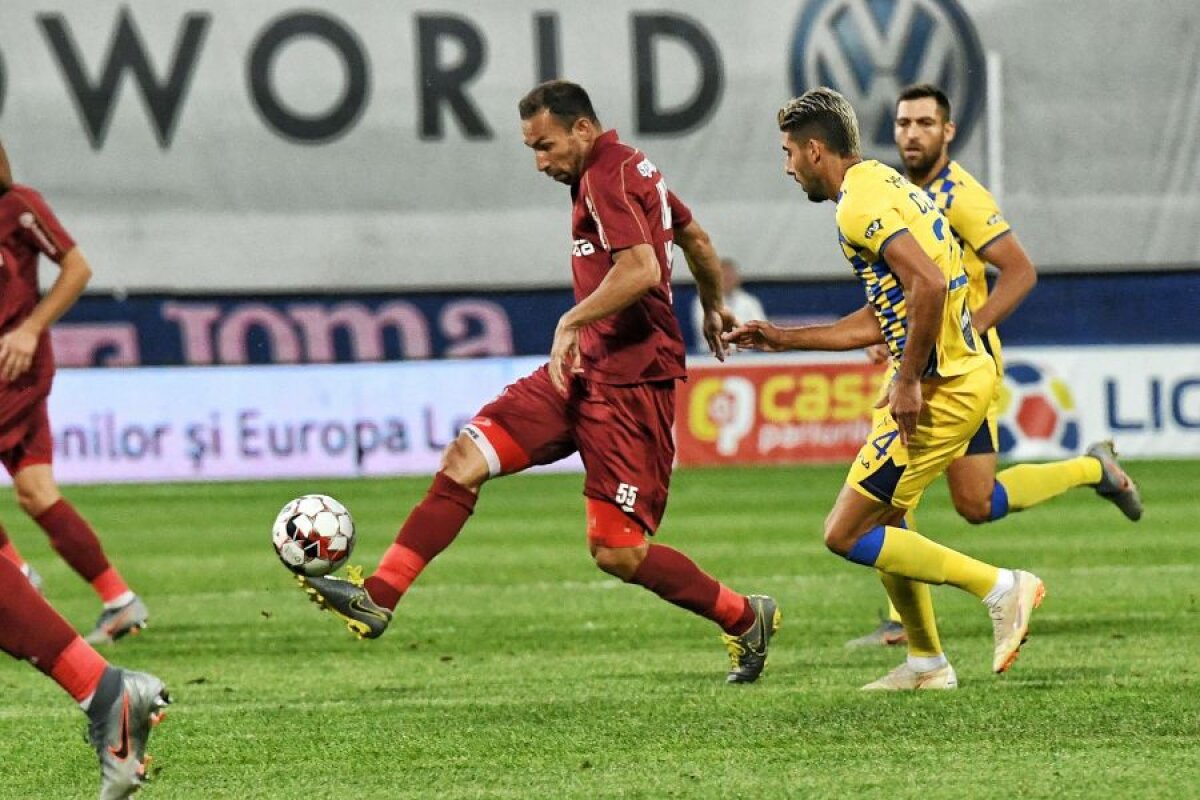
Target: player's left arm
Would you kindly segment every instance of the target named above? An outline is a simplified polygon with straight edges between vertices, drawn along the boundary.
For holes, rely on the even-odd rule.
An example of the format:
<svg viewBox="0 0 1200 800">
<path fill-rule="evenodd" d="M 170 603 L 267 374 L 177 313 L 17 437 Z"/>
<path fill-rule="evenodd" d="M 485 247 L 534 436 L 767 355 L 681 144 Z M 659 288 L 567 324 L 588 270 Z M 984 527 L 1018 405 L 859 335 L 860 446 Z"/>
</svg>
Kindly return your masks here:
<svg viewBox="0 0 1200 800">
<path fill-rule="evenodd" d="M 923 403 L 920 383 L 921 377 L 930 360 L 940 327 L 947 295 L 947 282 L 941 271 L 909 231 L 903 230 L 891 237 L 880 250 L 881 256 L 886 249 L 886 260 L 902 286 L 905 298 L 907 326 L 904 350 L 888 394 L 891 413 L 898 425 L 903 444 L 907 444 L 909 436 L 915 433 L 918 416 Z"/>
<path fill-rule="evenodd" d="M 550 355 L 550 378 L 561 393 L 566 391 L 566 364 L 574 372 L 581 371 L 581 358 L 578 346 L 579 330 L 590 323 L 606 318 L 636 302 L 661 281 L 661 269 L 653 248 L 649 244 L 641 243 L 615 253 L 612 266 L 596 289 L 562 316 L 556 327 Z"/>
<path fill-rule="evenodd" d="M 727 353 L 721 334 L 734 328 L 737 321 L 725 304 L 721 288 L 720 260 L 709 235 L 693 218 L 684 225 L 677 225 L 674 229 L 675 241 L 683 250 L 686 262 L 696 282 L 699 306 L 700 330 L 711 351 L 719 361 L 724 361 Z"/>
<path fill-rule="evenodd" d="M 61 259 L 59 276 L 28 317 L 12 330 L 0 337 L 0 379 L 12 381 L 30 368 L 40 335 L 45 331 L 74 305 L 91 278 L 92 272 L 90 265 L 78 247 L 73 247 Z"/>
<path fill-rule="evenodd" d="M 1008 317 L 1015 310 L 1034 287 L 1037 281 L 1036 268 L 1014 233 L 1010 231 L 991 241 L 978 254 L 998 270 L 998 275 L 985 303 L 972 313 L 975 328 L 981 334 L 994 327 Z"/>
<path fill-rule="evenodd" d="M 801 351 L 847 351 L 885 342 L 883 334 L 873 310 L 868 304 L 832 323 L 794 327 L 781 327 L 764 320 L 753 320 L 745 322 L 721 336 L 723 340 L 742 349 L 770 352 Z"/>
</svg>

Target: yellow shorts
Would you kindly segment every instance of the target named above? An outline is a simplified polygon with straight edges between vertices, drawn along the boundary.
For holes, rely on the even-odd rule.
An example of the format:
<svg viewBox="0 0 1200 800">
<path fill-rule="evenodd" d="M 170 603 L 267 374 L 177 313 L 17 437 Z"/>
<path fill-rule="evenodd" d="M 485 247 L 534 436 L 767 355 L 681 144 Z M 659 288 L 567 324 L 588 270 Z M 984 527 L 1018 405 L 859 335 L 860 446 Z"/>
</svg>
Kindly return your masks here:
<svg viewBox="0 0 1200 800">
<path fill-rule="evenodd" d="M 845 483 L 863 495 L 901 509 L 910 510 L 916 507 L 925 489 L 957 458 L 965 454 L 968 446 L 977 432 L 989 429 L 988 418 L 997 379 L 994 365 L 989 361 L 987 365 L 961 376 L 921 381 L 925 405 L 918 419 L 917 428 L 907 447 L 901 443 L 897 424 L 886 407 L 874 412 L 872 432 L 854 460 Z"/>
<path fill-rule="evenodd" d="M 1004 396 L 1003 365 L 999 338 L 994 327 L 981 337 L 986 351 L 991 355 L 996 366 L 997 378 L 987 413 L 986 424 L 981 426 L 969 443 L 964 455 L 997 454 L 999 450 L 998 421 L 1002 408 L 1007 402 L 1008 398 Z"/>
</svg>

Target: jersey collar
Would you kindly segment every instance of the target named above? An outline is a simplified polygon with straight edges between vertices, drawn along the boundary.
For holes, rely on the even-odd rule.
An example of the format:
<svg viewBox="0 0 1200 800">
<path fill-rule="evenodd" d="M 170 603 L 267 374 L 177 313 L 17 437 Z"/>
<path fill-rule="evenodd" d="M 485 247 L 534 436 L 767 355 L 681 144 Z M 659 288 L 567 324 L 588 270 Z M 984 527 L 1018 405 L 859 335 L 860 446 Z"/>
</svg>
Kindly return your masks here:
<svg viewBox="0 0 1200 800">
<path fill-rule="evenodd" d="M 947 163 L 939 172 L 922 185 L 922 190 L 928 190 L 933 183 L 940 180 L 944 180 L 950 177 L 951 169 L 955 162 L 951 159 Z"/>
<path fill-rule="evenodd" d="M 591 151 L 585 160 L 584 167 L 584 172 L 608 149 L 618 144 L 618 134 L 616 129 L 609 129 L 597 137 L 594 142 Z"/>
</svg>

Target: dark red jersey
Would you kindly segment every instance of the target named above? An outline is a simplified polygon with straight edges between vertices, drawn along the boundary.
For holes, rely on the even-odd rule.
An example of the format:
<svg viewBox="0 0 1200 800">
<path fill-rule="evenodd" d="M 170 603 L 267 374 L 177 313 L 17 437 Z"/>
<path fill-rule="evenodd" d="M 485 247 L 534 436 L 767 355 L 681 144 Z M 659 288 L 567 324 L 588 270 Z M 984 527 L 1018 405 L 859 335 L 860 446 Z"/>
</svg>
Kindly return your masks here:
<svg viewBox="0 0 1200 800">
<path fill-rule="evenodd" d="M 602 383 L 628 385 L 679 378 L 685 375 L 685 347 L 673 309 L 670 283 L 674 225 L 686 224 L 692 215 L 678 198 L 670 198 L 662 175 L 642 152 L 619 141 L 615 130 L 608 130 L 597 139 L 577 183 L 572 186 L 572 268 L 576 303 L 590 295 L 607 275 L 618 251 L 643 243 L 652 247 L 660 267 L 660 282 L 636 302 L 613 315 L 583 327 L 580 332 L 580 348 L 585 378 Z M 673 214 L 684 214 L 686 219 L 673 219 Z"/>
<path fill-rule="evenodd" d="M 37 190 L 16 183 L 11 189 L 0 196 L 0 335 L 14 329 L 29 316 L 39 301 L 38 258 L 43 254 L 58 264 L 76 245 Z M 30 398 L 48 392 L 55 367 L 47 330 L 41 336 L 30 369 L 13 382 L 0 381 L 0 403 L 8 403 L 18 397 Z"/>
</svg>

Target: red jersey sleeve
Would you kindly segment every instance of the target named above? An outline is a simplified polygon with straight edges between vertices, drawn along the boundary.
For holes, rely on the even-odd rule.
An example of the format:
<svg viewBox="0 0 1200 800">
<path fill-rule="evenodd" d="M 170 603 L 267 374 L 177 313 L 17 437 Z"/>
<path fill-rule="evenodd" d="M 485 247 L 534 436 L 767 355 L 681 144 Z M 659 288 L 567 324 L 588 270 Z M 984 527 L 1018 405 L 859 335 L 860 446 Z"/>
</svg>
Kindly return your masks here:
<svg viewBox="0 0 1200 800">
<path fill-rule="evenodd" d="M 677 228 L 682 228 L 687 226 L 693 219 L 693 215 L 689 207 L 672 191 L 668 190 L 668 203 L 671 211 L 672 223 L 672 227 Z"/>
<path fill-rule="evenodd" d="M 615 171 L 594 170 L 588 173 L 585 191 L 585 201 L 600 233 L 601 243 L 609 252 L 628 248 L 639 244 L 654 244 L 650 214 L 661 216 L 661 201 L 653 184 L 638 173 L 630 162 L 626 161 Z"/>
<path fill-rule="evenodd" d="M 27 186 L 15 185 L 12 191 L 23 207 L 18 213 L 19 234 L 30 246 L 55 262 L 60 263 L 66 254 L 75 247 L 75 242 L 39 192 Z"/>
</svg>

